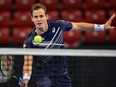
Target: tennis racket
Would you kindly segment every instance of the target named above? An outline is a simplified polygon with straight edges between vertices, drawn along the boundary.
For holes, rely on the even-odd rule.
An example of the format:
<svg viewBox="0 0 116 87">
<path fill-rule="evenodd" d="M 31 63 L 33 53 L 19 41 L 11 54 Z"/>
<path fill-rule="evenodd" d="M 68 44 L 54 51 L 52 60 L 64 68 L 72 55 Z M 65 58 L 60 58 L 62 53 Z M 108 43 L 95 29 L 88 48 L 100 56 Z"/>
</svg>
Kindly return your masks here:
<svg viewBox="0 0 116 87">
<path fill-rule="evenodd" d="M 2 55 L 0 58 L 0 70 L 3 76 L 9 78 L 7 79 L 14 78 L 18 80 L 20 84 L 24 84 L 24 82 L 22 78 L 20 77 L 18 77 L 17 72 L 14 61 L 14 57 L 10 55 Z"/>
</svg>

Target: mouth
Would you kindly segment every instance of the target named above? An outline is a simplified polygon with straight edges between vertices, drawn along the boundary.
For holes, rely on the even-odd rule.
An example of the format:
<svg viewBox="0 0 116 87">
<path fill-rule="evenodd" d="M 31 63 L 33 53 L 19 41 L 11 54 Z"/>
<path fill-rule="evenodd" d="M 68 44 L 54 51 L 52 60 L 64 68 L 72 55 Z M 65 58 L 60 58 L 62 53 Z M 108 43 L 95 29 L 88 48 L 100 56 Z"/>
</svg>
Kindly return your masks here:
<svg viewBox="0 0 116 87">
<path fill-rule="evenodd" d="M 37 25 L 41 25 L 43 23 L 41 21 L 36 23 Z"/>
<path fill-rule="evenodd" d="M 42 26 L 42 22 L 40 21 L 36 23 L 39 27 L 38 28 L 39 31 L 44 32 L 45 32 L 44 28 Z"/>
</svg>

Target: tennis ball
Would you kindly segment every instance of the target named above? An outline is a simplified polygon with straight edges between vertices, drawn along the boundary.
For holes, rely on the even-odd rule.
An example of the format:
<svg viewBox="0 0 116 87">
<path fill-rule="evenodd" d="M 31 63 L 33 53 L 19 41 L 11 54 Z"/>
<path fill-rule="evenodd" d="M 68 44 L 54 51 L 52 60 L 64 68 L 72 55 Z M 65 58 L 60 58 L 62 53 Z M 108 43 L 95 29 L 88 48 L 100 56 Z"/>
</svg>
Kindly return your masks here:
<svg viewBox="0 0 116 87">
<path fill-rule="evenodd" d="M 36 35 L 34 38 L 34 42 L 37 43 L 41 43 L 42 41 L 42 37 L 40 35 Z"/>
</svg>

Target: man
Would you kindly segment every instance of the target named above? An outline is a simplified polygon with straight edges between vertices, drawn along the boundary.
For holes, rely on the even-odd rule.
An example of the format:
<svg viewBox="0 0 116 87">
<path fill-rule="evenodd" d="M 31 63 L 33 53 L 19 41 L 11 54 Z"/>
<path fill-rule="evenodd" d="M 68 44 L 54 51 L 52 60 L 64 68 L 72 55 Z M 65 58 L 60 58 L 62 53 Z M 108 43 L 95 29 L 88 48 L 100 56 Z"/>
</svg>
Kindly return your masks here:
<svg viewBox="0 0 116 87">
<path fill-rule="evenodd" d="M 24 48 L 36 48 L 53 49 L 62 49 L 64 48 L 63 41 L 63 32 L 68 31 L 72 29 L 79 30 L 95 30 L 99 31 L 100 30 L 113 29 L 116 27 L 110 25 L 115 16 L 115 14 L 112 15 L 108 21 L 104 24 L 99 24 L 101 25 L 96 24 L 81 22 L 71 22 L 60 20 L 48 22 L 48 16 L 47 11 L 45 6 L 39 3 L 32 6 L 31 11 L 31 18 L 35 25 L 35 27 L 32 31 L 27 37 L 24 43 Z M 37 65 L 36 72 L 36 87 L 72 87 L 71 82 L 71 80 L 69 76 L 68 75 L 67 65 L 66 61 L 66 57 L 64 56 L 60 57 L 52 56 L 36 56 L 37 60 L 36 60 L 38 67 Z M 32 68 L 33 56 L 31 55 L 25 55 L 24 58 L 23 75 L 24 82 L 25 84 L 19 86 L 23 87 L 27 86 L 30 79 L 30 77 L 32 73 Z M 36 35 L 41 35 L 43 39 L 42 43 L 37 45 L 38 44 L 35 44 L 33 40 Z"/>
</svg>

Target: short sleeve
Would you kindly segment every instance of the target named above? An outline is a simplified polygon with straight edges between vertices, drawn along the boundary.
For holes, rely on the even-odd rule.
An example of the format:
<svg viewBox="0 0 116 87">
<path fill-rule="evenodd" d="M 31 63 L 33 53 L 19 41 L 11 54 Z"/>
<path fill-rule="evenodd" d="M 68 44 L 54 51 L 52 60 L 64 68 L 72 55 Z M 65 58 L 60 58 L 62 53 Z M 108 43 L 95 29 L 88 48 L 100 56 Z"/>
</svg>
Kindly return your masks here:
<svg viewBox="0 0 116 87">
<path fill-rule="evenodd" d="M 62 29 L 64 29 L 64 31 L 68 31 L 72 29 L 72 23 L 68 21 L 61 20 L 57 21 L 60 22 L 62 25 Z"/>
<path fill-rule="evenodd" d="M 65 21 L 65 27 L 64 31 L 68 31 L 72 29 L 72 23 L 68 21 Z"/>
</svg>

